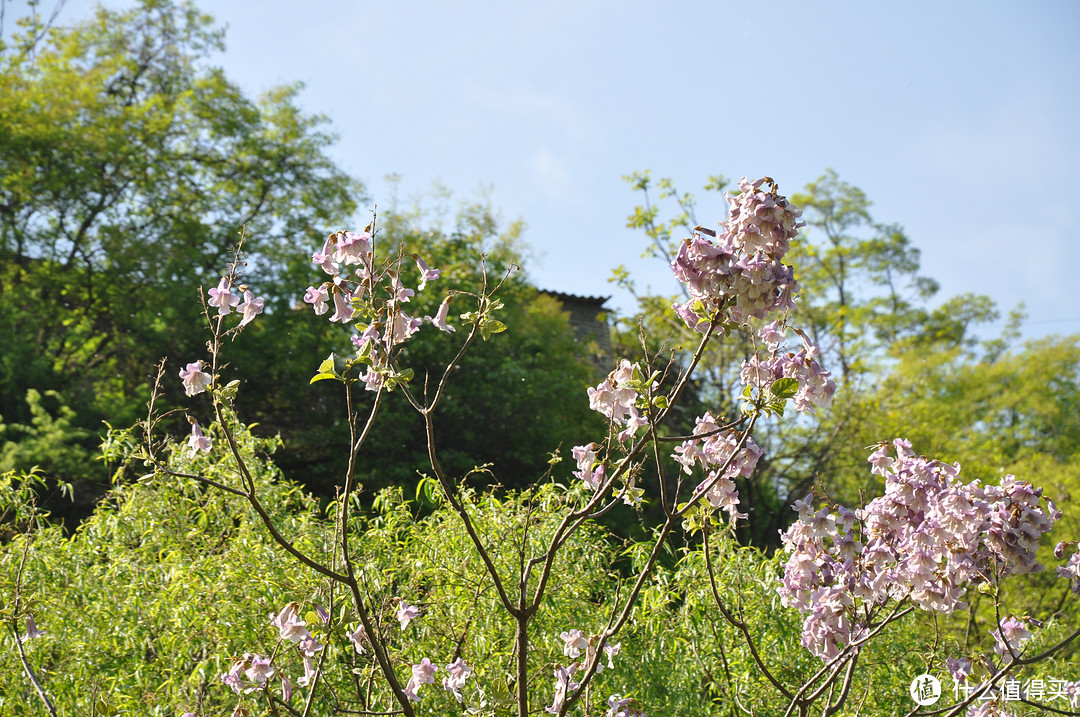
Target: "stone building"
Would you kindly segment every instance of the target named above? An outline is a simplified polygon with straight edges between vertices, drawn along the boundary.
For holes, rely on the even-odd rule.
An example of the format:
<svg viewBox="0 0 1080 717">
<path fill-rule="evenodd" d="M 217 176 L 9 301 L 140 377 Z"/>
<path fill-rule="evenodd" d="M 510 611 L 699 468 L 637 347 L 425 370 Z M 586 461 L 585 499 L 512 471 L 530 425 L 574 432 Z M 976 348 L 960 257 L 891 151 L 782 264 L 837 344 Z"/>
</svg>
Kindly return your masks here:
<svg viewBox="0 0 1080 717">
<path fill-rule="evenodd" d="M 603 374 L 611 370 L 612 352 L 610 329 L 607 318 L 607 310 L 603 305 L 612 297 L 594 296 L 582 296 L 541 289 L 541 293 L 551 297 L 558 301 L 569 315 L 569 320 L 576 339 L 583 348 L 584 352 Z"/>
</svg>

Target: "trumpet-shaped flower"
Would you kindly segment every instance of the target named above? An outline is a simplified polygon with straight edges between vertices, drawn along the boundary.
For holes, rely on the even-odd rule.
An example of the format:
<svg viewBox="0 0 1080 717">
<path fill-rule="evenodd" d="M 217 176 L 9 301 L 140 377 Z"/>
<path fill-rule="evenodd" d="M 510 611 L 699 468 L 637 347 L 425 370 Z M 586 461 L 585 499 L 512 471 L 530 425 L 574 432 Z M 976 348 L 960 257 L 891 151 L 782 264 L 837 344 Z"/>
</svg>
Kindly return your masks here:
<svg viewBox="0 0 1080 717">
<path fill-rule="evenodd" d="M 207 453 L 211 452 L 212 444 L 212 439 L 204 435 L 198 422 L 192 420 L 192 430 L 187 442 L 190 452 L 189 456 L 194 456 L 200 451 Z"/>
<path fill-rule="evenodd" d="M 244 672 L 245 660 L 239 660 L 234 663 L 229 671 L 220 675 L 221 682 L 238 694 L 242 693 L 243 687 L 241 677 Z"/>
<path fill-rule="evenodd" d="M 1066 578 L 1070 583 L 1071 590 L 1076 594 L 1080 596 L 1080 549 L 1071 556 L 1068 563 L 1063 567 L 1057 567 L 1057 576 Z"/>
<path fill-rule="evenodd" d="M 367 642 L 366 630 L 362 624 L 357 627 L 355 631 L 351 633 L 346 633 L 347 637 L 358 653 L 363 654 L 365 650 L 364 644 Z"/>
<path fill-rule="evenodd" d="M 329 311 L 329 295 L 326 283 L 318 287 L 310 286 L 306 290 L 304 298 L 305 302 L 313 305 L 314 311 L 316 315 L 323 315 Z"/>
<path fill-rule="evenodd" d="M 305 687 L 312 683 L 317 673 L 317 672 L 310 657 L 305 655 L 303 658 L 304 674 L 297 679 L 297 684 L 303 687 Z"/>
<path fill-rule="evenodd" d="M 20 637 L 20 642 L 25 643 L 30 640 L 38 638 L 44 635 L 45 631 L 38 628 L 32 615 L 26 615 L 26 631 L 24 635 Z"/>
<path fill-rule="evenodd" d="M 401 283 L 400 278 L 397 274 L 393 274 L 391 284 L 392 302 L 397 303 L 403 303 L 410 302 L 411 297 L 415 295 L 415 291 L 406 287 Z"/>
<path fill-rule="evenodd" d="M 287 676 L 282 675 L 281 679 L 282 695 L 283 701 L 287 702 L 291 701 L 292 693 L 292 686 Z"/>
<path fill-rule="evenodd" d="M 584 636 L 581 630 L 573 629 L 569 631 L 560 633 L 560 637 L 564 642 L 563 651 L 564 655 L 572 659 L 577 658 L 583 651 L 587 650 L 589 645 L 588 641 Z"/>
<path fill-rule="evenodd" d="M 394 312 L 388 327 L 389 330 L 385 332 L 384 338 L 388 344 L 388 348 L 401 343 L 405 341 L 419 330 L 423 323 L 423 319 L 411 317 L 399 309 Z"/>
<path fill-rule="evenodd" d="M 421 279 L 418 288 L 419 291 L 423 291 L 428 281 L 440 279 L 441 269 L 430 269 L 424 260 L 417 255 L 416 260 L 417 267 L 421 274 Z"/>
<path fill-rule="evenodd" d="M 430 322 L 439 329 L 447 333 L 456 331 L 455 327 L 447 324 L 448 311 L 451 297 L 447 296 L 440 305 L 439 309 L 435 317 L 425 316 L 424 320 Z"/>
<path fill-rule="evenodd" d="M 256 298 L 250 290 L 244 289 L 244 301 L 236 309 L 242 313 L 243 318 L 239 325 L 243 326 L 249 323 L 259 314 L 263 313 L 265 301 L 262 297 Z"/>
<path fill-rule="evenodd" d="M 463 697 L 460 691 L 464 685 L 466 680 L 471 674 L 472 668 L 464 662 L 465 661 L 459 656 L 455 661 L 445 667 L 449 675 L 443 679 L 443 688 L 453 693 L 459 703 L 463 702 Z"/>
<path fill-rule="evenodd" d="M 343 289 L 339 288 L 335 288 L 333 295 L 335 310 L 334 314 L 331 316 L 330 321 L 335 322 L 347 323 L 352 320 L 354 314 L 354 310 L 350 305 L 352 294 Z"/>
<path fill-rule="evenodd" d="M 233 307 L 240 303 L 240 297 L 236 296 L 231 293 L 231 285 L 227 278 L 223 277 L 216 288 L 211 288 L 208 292 L 210 297 L 208 304 L 217 308 L 220 316 L 228 315 L 232 310 Z"/>
<path fill-rule="evenodd" d="M 425 657 L 420 664 L 416 664 L 412 666 L 412 676 L 405 687 L 404 692 L 410 701 L 420 701 L 419 692 L 422 685 L 427 684 L 432 684 L 434 681 L 434 673 L 437 671 L 438 667 Z"/>
<path fill-rule="evenodd" d="M 621 643 L 605 643 L 603 649 L 608 661 L 606 667 L 614 669 L 613 658 L 619 654 L 621 650 Z"/>
<path fill-rule="evenodd" d="M 366 231 L 359 234 L 347 231 L 338 233 L 332 237 L 336 242 L 336 248 L 333 255 L 334 260 L 342 264 L 363 266 L 370 256 L 372 250 L 370 233 Z"/>
<path fill-rule="evenodd" d="M 551 714 L 559 714 L 563 709 L 568 692 L 578 688 L 580 683 L 574 683 L 570 681 L 573 673 L 577 668 L 577 664 L 572 664 L 566 667 L 557 667 L 555 670 L 556 688 L 552 706 L 545 707 L 545 711 Z"/>
<path fill-rule="evenodd" d="M 187 396 L 192 396 L 204 392 L 208 386 L 212 383 L 212 379 L 211 375 L 203 371 L 203 361 L 197 361 L 189 364 L 178 373 L 181 379 L 185 388 L 185 392 Z"/>
<path fill-rule="evenodd" d="M 274 675 L 275 671 L 269 660 L 271 659 L 256 655 L 252 657 L 250 666 L 244 673 L 251 682 L 259 685 L 263 684 Z"/>
<path fill-rule="evenodd" d="M 321 250 L 312 254 L 312 262 L 322 268 L 325 273 L 333 276 L 338 274 L 340 269 L 340 265 L 334 261 L 335 248 L 334 241 L 334 234 L 327 237 Z"/>
<path fill-rule="evenodd" d="M 996 642 L 994 650 L 998 655 L 1004 656 L 1010 653 L 1018 653 L 1022 644 L 1033 637 L 1024 622 L 1014 617 L 1010 617 L 1001 622 L 999 630 L 990 631 Z"/>
<path fill-rule="evenodd" d="M 271 624 L 279 629 L 279 639 L 299 643 L 309 636 L 305 621 L 301 620 L 297 612 L 298 604 L 294 602 L 289 602 L 276 617 L 272 616 Z"/>
<path fill-rule="evenodd" d="M 572 454 L 577 463 L 578 469 L 572 473 L 582 480 L 586 488 L 593 492 L 600 488 L 604 478 L 604 468 L 602 464 L 598 464 L 594 442 L 586 445 L 573 447 Z"/>
<path fill-rule="evenodd" d="M 404 630 L 409 624 L 409 623 L 419 615 L 419 610 L 417 607 L 410 605 L 403 600 L 399 604 L 397 611 L 397 618 L 399 621 L 401 629 Z"/>
<path fill-rule="evenodd" d="M 645 717 L 644 712 L 637 708 L 635 700 L 631 698 L 622 698 L 618 695 L 612 695 L 607 699 L 609 710 L 605 713 L 605 717 Z"/>
<path fill-rule="evenodd" d="M 312 657 L 318 652 L 324 649 L 324 645 L 318 643 L 310 633 L 308 633 L 299 640 L 297 646 L 299 651 L 308 657 Z"/>
</svg>

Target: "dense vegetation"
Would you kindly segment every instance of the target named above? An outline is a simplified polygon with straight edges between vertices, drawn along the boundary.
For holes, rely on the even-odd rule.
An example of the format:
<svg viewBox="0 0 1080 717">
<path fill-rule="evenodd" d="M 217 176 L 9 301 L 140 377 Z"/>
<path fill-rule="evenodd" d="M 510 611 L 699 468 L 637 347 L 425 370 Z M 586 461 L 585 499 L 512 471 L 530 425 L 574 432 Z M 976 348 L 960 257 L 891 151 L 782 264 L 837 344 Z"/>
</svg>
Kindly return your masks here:
<svg viewBox="0 0 1080 717">
<path fill-rule="evenodd" d="M 1018 341 L 1019 312 L 998 338 L 974 331 L 999 315 L 988 297 L 939 299 L 903 229 L 872 218 L 869 198 L 830 171 L 793 198 L 808 226 L 789 256 L 802 289 L 790 321 L 803 327 L 838 384 L 832 407 L 796 417 L 763 413 L 753 435 L 764 451 L 752 476 L 736 481 L 747 518 L 731 534 L 712 516 L 688 516 L 686 530 L 665 534 L 666 490 L 677 494 L 680 465 L 660 453 L 632 479 L 647 487 L 642 506 L 618 505 L 566 536 L 549 569 L 554 577 L 539 611 L 529 615 L 527 663 L 491 576 L 519 571 L 528 551 L 551 542 L 587 491 L 572 475 L 571 447 L 611 428 L 590 406 L 584 390 L 602 379 L 557 302 L 538 293 L 523 270 L 520 225 L 502 226 L 486 201 L 464 202 L 449 223 L 441 210 L 392 208 L 376 218 L 378 242 L 399 258 L 419 253 L 441 272 L 438 294 L 417 292 L 408 311 L 434 316 L 445 293 L 470 292 L 505 275 L 497 318 L 509 329 L 473 343 L 459 360 L 458 345 L 427 328 L 394 355 L 425 399 L 448 362 L 457 363 L 434 420 L 440 470 L 452 478 L 454 490 L 436 480 L 423 421 L 402 391 L 360 395 L 350 414 L 377 413 L 377 426 L 352 462 L 340 382 L 308 383 L 326 353 L 352 351 L 348 332 L 313 317 L 299 298 L 316 277 L 308 258 L 326 234 L 358 221 L 364 187 L 329 161 L 326 122 L 299 111 L 293 86 L 251 101 L 209 62 L 223 34 L 192 5 L 148 0 L 127 13 L 104 11 L 79 28 L 48 28 L 33 19 L 0 47 L 0 344 L 1 596 L 0 715 L 26 714 L 41 702 L 30 677 L 35 675 L 61 714 L 227 715 L 238 699 L 220 678 L 251 649 L 280 655 L 279 671 L 299 673 L 301 654 L 281 647 L 266 616 L 295 600 L 322 645 L 322 690 L 307 714 L 340 714 L 359 705 L 376 713 L 394 707 L 374 659 L 346 637 L 360 617 L 342 585 L 290 559 L 264 527 L 273 523 L 296 549 L 334 567 L 343 532 L 352 535 L 359 578 L 376 624 L 392 626 L 403 595 L 420 608 L 422 619 L 384 637 L 406 680 L 409 655 L 465 656 L 473 669 L 462 706 L 449 691 L 425 691 L 422 713 L 511 714 L 530 699 L 535 713 L 551 698 L 551 671 L 566 660 L 560 632 L 576 626 L 597 633 L 601 616 L 644 574 L 614 668 L 597 673 L 574 712 L 603 713 L 609 694 L 631 697 L 652 715 L 785 714 L 778 685 L 801 685 L 822 667 L 800 638 L 804 615 L 782 605 L 776 589 L 787 558 L 776 536 L 797 518 L 788 506 L 809 493 L 831 505 L 863 506 L 883 489 L 869 469 L 867 448 L 903 435 L 919 453 L 963 465 L 965 480 L 993 484 L 1008 472 L 1045 489 L 1064 511 L 1059 526 L 1080 526 L 1080 337 Z M 949 615 L 913 611 L 862 649 L 839 698 L 845 714 L 906 714 L 910 679 L 958 655 L 991 655 L 1002 608 L 1041 626 L 1026 648 L 1031 655 L 1076 633 L 1080 611 L 1048 538 L 1037 558 L 1050 569 L 1002 584 L 1000 592 L 973 590 L 969 609 Z M 657 386 L 671 392 L 685 369 L 697 371 L 654 438 L 686 436 L 702 413 L 739 416 L 742 364 L 756 351 L 752 335 L 730 331 L 704 349 L 671 304 L 684 296 L 639 296 L 639 313 L 619 319 L 610 364 L 645 351 L 665 371 Z M 215 287 L 237 244 L 243 234 L 244 281 L 266 299 L 266 312 L 221 350 L 232 387 L 213 387 L 218 420 L 205 426 L 217 449 L 210 454 L 184 447 L 186 399 L 176 371 L 205 354 L 207 321 L 197 290 Z M 646 234 L 648 253 L 670 263 L 696 225 L 694 197 L 644 173 L 629 178 L 644 200 L 629 220 Z M 1016 668 L 1017 677 L 1077 679 L 1075 641 L 1038 664 Z M 62 522 L 68 482 L 85 503 Z M 401 281 L 415 287 L 420 268 L 398 261 Z M 295 699 L 265 703 L 266 709 L 301 715 Z M 489 565 L 475 549 L 473 531 L 488 537 Z M 21 643 L 31 614 L 46 633 Z M 170 356 L 157 394 L 152 366 Z M 139 426 L 153 393 L 157 412 Z M 617 269 L 616 280 L 634 289 L 633 278 Z M 520 690 L 520 674 L 538 676 Z"/>
</svg>

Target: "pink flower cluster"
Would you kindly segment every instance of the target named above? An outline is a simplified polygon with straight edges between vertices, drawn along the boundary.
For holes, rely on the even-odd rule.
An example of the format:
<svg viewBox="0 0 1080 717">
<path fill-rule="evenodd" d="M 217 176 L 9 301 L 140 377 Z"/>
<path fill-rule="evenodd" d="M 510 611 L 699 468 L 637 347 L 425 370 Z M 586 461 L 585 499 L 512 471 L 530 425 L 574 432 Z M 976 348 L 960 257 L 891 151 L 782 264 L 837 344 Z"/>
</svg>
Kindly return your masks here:
<svg viewBox="0 0 1080 717">
<path fill-rule="evenodd" d="M 217 308 L 219 317 L 223 317 L 232 313 L 234 307 L 243 316 L 237 328 L 245 326 L 264 310 L 265 299 L 256 297 L 247 287 L 240 287 L 243 292 L 243 298 L 232 293 L 233 285 L 228 277 L 222 277 L 217 287 L 207 290 L 210 297 L 207 301 L 208 305 Z M 207 390 L 213 382 L 213 377 L 204 370 L 205 365 L 201 360 L 187 364 L 179 373 L 187 396 L 194 396 Z M 201 444 L 191 446 L 194 450 L 210 450 Z M 197 435 L 201 437 L 201 432 Z"/>
<path fill-rule="evenodd" d="M 419 331 L 425 320 L 447 333 L 456 329 L 447 324 L 450 296 L 443 301 L 434 317 L 414 317 L 405 312 L 404 305 L 431 281 L 440 278 L 440 269 L 430 269 L 422 258 L 413 256 L 421 278 L 416 290 L 404 286 L 398 273 L 391 269 L 376 277 L 372 234 L 366 230 L 362 233 L 338 232 L 328 236 L 321 250 L 312 254 L 312 262 L 333 278 L 317 286 L 308 286 L 303 301 L 312 305 L 317 316 L 329 312 L 332 302 L 334 309 L 330 322 L 348 323 L 359 316 L 370 321 L 351 339 L 359 355 L 369 366 L 362 378 L 368 391 L 376 391 L 383 385 L 387 368 L 387 357 L 390 351 Z M 362 300 L 385 278 L 388 298 L 376 304 L 369 302 L 365 307 Z"/>
<path fill-rule="evenodd" d="M 403 692 L 410 701 L 420 701 L 419 691 L 424 684 L 433 684 L 435 680 L 434 674 L 440 668 L 429 659 L 424 657 L 419 664 L 411 665 L 412 674 Z M 463 702 L 464 698 L 461 692 L 466 680 L 472 673 L 472 668 L 459 656 L 451 663 L 445 666 L 448 676 L 443 679 L 442 683 L 443 689 L 453 694 L 459 703 Z"/>
<path fill-rule="evenodd" d="M 802 213 L 776 191 L 776 184 L 766 177 L 750 182 L 744 177 L 739 183 L 740 192 L 735 195 L 724 193 L 731 207 L 729 218 L 715 242 L 710 241 L 699 231 L 683 242 L 672 266 L 675 277 L 686 286 L 691 298 L 686 304 L 674 304 L 675 311 L 692 329 L 704 331 L 715 312 L 719 322 L 745 323 L 750 317 L 759 318 L 793 307 L 793 297 L 798 288 L 792 269 L 781 261 L 802 225 L 798 220 Z M 767 183 L 771 185 L 769 192 L 760 189 Z"/>
<path fill-rule="evenodd" d="M 238 694 L 242 692 L 249 693 L 263 687 L 276 674 L 269 658 L 250 653 L 244 653 L 242 658 L 234 662 L 229 672 L 220 675 L 222 682 Z"/>
<path fill-rule="evenodd" d="M 432 684 L 434 681 L 434 674 L 439 668 L 426 657 L 418 664 L 412 665 L 412 674 L 404 690 L 405 695 L 412 701 L 420 701 L 419 691 L 423 684 Z"/>
<path fill-rule="evenodd" d="M 814 411 L 819 407 L 827 407 L 831 402 L 836 386 L 829 371 L 823 369 L 817 361 L 818 350 L 801 331 L 803 348 L 794 353 L 780 354 L 780 343 L 784 337 L 778 322 L 774 321 L 760 329 L 759 335 L 768 345 L 772 355 L 764 359 L 755 354 L 742 363 L 741 376 L 743 384 L 758 390 L 762 394 L 766 394 L 776 381 L 783 378 L 796 379 L 799 388 L 792 398 L 795 408 L 800 412 Z"/>
<path fill-rule="evenodd" d="M 306 622 L 299 617 L 299 603 L 290 602 L 276 615 L 271 613 L 270 622 L 278 631 L 278 639 L 284 643 L 294 643 L 298 652 L 303 656 L 304 674 L 296 680 L 298 685 L 303 686 L 311 685 L 317 673 L 312 658 L 326 647 L 316 640 L 309 630 Z M 241 659 L 235 661 L 230 671 L 220 676 L 221 681 L 237 693 L 247 693 L 266 688 L 276 674 L 281 682 L 282 698 L 286 703 L 291 699 L 292 685 L 287 676 L 273 664 L 273 659 L 246 652 Z M 438 667 L 427 657 L 411 667 L 411 677 L 402 691 L 410 701 L 419 701 L 422 685 L 433 684 Z M 443 688 L 454 695 L 458 702 L 463 702 L 462 690 L 466 680 L 472 673 L 472 669 L 460 656 L 444 667 L 449 675 L 443 679 Z M 400 599 L 396 616 L 403 631 L 419 614 L 419 609 Z M 358 653 L 363 653 L 369 640 L 361 624 L 351 634 L 346 630 L 346 636 Z M 330 626 L 330 614 L 320 605 L 312 605 L 324 627 Z"/>
<path fill-rule="evenodd" d="M 586 445 L 573 447 L 572 455 L 576 461 L 578 470 L 573 471 L 573 475 L 582 480 L 587 489 L 594 492 L 599 489 L 603 482 L 605 469 L 603 463 L 599 461 L 595 452 L 596 448 L 596 443 L 590 443 Z"/>
<path fill-rule="evenodd" d="M 243 301 L 240 296 L 232 294 L 232 286 L 228 278 L 222 276 L 217 287 L 209 289 L 208 293 L 210 297 L 208 305 L 218 308 L 219 317 L 229 315 L 234 307 L 242 314 L 241 326 L 248 324 L 259 314 L 263 313 L 265 301 L 263 298 L 256 298 L 252 292 L 246 288 L 242 287 L 243 293 Z"/>
<path fill-rule="evenodd" d="M 271 615 L 271 624 L 279 629 L 279 639 L 296 643 L 299 650 L 308 658 L 312 657 L 324 647 L 317 642 L 308 630 L 306 621 L 301 620 L 297 612 L 299 605 L 294 602 L 288 604 L 277 616 Z"/>
<path fill-rule="evenodd" d="M 237 693 L 248 693 L 267 687 L 270 680 L 277 674 L 281 682 L 283 700 L 287 702 L 291 699 L 292 685 L 288 677 L 273 666 L 273 659 L 250 653 L 244 653 L 243 657 L 235 662 L 229 672 L 219 676 L 223 683 Z M 271 613 L 270 622 L 278 631 L 279 640 L 296 644 L 297 651 L 303 656 L 304 673 L 296 682 L 303 687 L 310 684 L 316 673 L 312 658 L 326 647 L 317 642 L 298 613 L 299 604 L 291 601 L 276 615 Z M 315 609 L 325 625 L 329 623 L 329 616 L 323 608 L 316 604 Z"/>
<path fill-rule="evenodd" d="M 1019 653 L 1023 644 L 1032 638 L 1032 634 L 1027 628 L 1027 624 L 1011 615 L 1001 622 L 1000 629 L 991 631 L 991 635 L 995 640 L 995 653 L 1002 656 Z"/>
<path fill-rule="evenodd" d="M 641 393 L 655 387 L 656 382 L 645 379 L 638 364 L 622 359 L 616 369 L 611 372 L 605 380 L 596 386 L 587 389 L 591 408 L 608 418 L 612 426 L 623 427 L 618 436 L 619 441 L 631 440 L 640 428 L 648 425 L 648 420 L 639 409 L 647 406 L 648 398 Z M 594 443 L 572 447 L 572 455 L 578 465 L 573 475 L 582 480 L 587 489 L 594 492 L 600 489 L 605 480 L 605 463 L 597 456 L 598 446 Z M 634 506 L 640 502 L 642 490 L 634 487 L 634 478 L 631 477 L 622 494 L 624 503 Z"/>
<path fill-rule="evenodd" d="M 1043 570 L 1034 557 L 1041 536 L 1049 531 L 1061 512 L 1038 489 L 1007 474 L 998 486 L 980 486 L 978 482 L 961 483 L 959 465 L 948 465 L 913 454 L 909 442 L 897 438 L 891 445 L 883 444 L 869 457 L 873 472 L 885 478 L 885 493 L 854 513 L 840 505 L 833 514 L 827 507 L 814 510 L 811 495 L 793 505 L 800 518 L 781 536 L 789 555 L 779 592 L 784 604 L 807 613 L 801 641 L 814 655 L 830 660 L 847 646 L 860 640 L 890 601 L 908 600 L 923 609 L 948 613 L 966 607 L 961 599 L 971 583 L 996 582 L 1008 575 Z"/>
<path fill-rule="evenodd" d="M 596 636 L 587 638 L 581 630 L 573 629 L 559 633 L 563 644 L 563 655 L 571 659 L 576 659 L 584 653 L 586 658 L 580 664 L 576 662 L 566 666 L 556 666 L 554 674 L 556 682 L 553 703 L 544 710 L 551 714 L 559 714 L 563 709 L 569 693 L 579 688 L 581 684 L 570 679 L 578 669 L 586 669 L 591 662 L 596 661 L 595 674 L 599 674 L 604 671 L 605 665 L 597 656 L 597 644 L 600 639 Z M 609 699 L 609 715 L 634 715 L 644 717 L 644 713 L 637 710 L 626 711 L 627 706 L 631 704 L 633 700 L 619 700 L 617 695 Z M 621 652 L 621 644 L 604 642 L 601 648 L 607 659 L 606 669 L 614 669 L 613 658 Z"/>
<path fill-rule="evenodd" d="M 686 474 L 691 475 L 696 462 L 706 471 L 706 479 L 695 489 L 695 498 L 703 495 L 712 507 L 724 509 L 733 521 L 747 516 L 738 511 L 739 497 L 734 481 L 738 476 L 749 477 L 763 453 L 752 438 L 747 437 L 745 444 L 740 449 L 738 433 L 721 427 L 711 413 L 707 412 L 698 418 L 692 437 L 676 447 L 672 456 L 681 465 Z"/>
<path fill-rule="evenodd" d="M 1080 547 L 1078 547 L 1071 557 L 1069 561 L 1065 566 L 1056 568 L 1058 576 L 1067 579 L 1070 583 L 1071 590 L 1076 594 L 1080 596 Z M 1062 540 L 1055 548 L 1055 556 L 1059 559 L 1063 559 L 1067 543 Z"/>
<path fill-rule="evenodd" d="M 619 695 L 612 695 L 607 699 L 609 710 L 605 713 L 605 717 L 645 717 L 645 713 L 639 709 L 635 700 L 631 698 L 623 698 Z"/>
<path fill-rule="evenodd" d="M 635 379 L 635 371 L 640 377 L 640 367 L 624 358 L 616 369 L 601 383 L 587 389 L 591 409 L 597 411 L 610 419 L 613 424 L 626 427 L 619 435 L 619 440 L 624 441 L 633 436 L 639 428 L 647 425 L 647 420 L 639 413 L 638 408 L 640 379 Z"/>
</svg>

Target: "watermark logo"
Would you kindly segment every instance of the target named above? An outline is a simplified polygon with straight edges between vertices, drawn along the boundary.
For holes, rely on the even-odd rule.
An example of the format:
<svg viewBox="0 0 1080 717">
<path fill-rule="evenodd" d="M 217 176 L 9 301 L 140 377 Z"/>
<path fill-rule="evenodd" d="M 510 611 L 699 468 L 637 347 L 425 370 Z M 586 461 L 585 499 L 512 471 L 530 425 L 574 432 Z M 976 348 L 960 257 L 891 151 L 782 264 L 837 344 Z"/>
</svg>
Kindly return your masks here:
<svg viewBox="0 0 1080 717">
<path fill-rule="evenodd" d="M 939 680 L 931 674 L 921 674 L 914 679 L 910 685 L 909 692 L 912 699 L 915 703 L 921 706 L 927 706 L 935 704 L 940 698 L 941 694 L 941 685 Z"/>
</svg>

